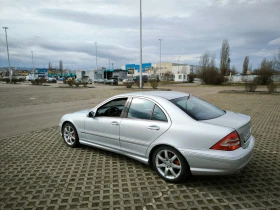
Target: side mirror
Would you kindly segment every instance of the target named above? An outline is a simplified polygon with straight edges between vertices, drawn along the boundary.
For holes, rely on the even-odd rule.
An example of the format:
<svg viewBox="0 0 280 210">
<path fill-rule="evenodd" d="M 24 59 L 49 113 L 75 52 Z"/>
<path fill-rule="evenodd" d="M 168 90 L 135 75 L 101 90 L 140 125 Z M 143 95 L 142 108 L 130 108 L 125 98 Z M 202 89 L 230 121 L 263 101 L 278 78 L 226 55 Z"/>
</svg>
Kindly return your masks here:
<svg viewBox="0 0 280 210">
<path fill-rule="evenodd" d="M 92 111 L 90 111 L 87 115 L 88 118 L 94 118 L 95 113 Z"/>
</svg>

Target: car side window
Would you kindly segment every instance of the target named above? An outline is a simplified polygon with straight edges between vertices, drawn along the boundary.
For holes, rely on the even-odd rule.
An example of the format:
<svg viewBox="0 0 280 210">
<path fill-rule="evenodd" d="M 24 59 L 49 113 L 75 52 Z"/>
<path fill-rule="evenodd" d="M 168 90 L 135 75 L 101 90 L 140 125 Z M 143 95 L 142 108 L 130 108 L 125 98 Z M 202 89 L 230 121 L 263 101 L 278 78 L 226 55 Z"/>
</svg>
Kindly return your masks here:
<svg viewBox="0 0 280 210">
<path fill-rule="evenodd" d="M 98 108 L 95 116 L 115 117 L 120 117 L 124 107 L 127 100 L 127 98 L 119 98 L 111 101 Z"/>
<path fill-rule="evenodd" d="M 128 111 L 127 119 L 128 118 L 152 120 L 163 121 L 167 121 L 167 118 L 162 110 L 154 103 L 153 102 L 146 99 L 136 98 L 135 97 L 132 101 Z"/>
<path fill-rule="evenodd" d="M 156 105 L 155 106 L 153 111 L 152 118 L 150 119 L 154 120 L 161 121 L 168 121 L 166 116 L 162 110 Z"/>
</svg>

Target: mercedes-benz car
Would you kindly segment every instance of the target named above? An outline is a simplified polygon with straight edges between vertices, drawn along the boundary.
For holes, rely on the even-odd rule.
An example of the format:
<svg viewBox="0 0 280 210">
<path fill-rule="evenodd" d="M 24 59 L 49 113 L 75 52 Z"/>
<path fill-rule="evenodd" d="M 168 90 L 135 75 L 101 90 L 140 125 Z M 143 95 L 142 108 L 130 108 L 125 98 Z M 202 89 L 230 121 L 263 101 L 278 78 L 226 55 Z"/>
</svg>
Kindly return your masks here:
<svg viewBox="0 0 280 210">
<path fill-rule="evenodd" d="M 106 100 L 95 107 L 94 108 L 64 115 L 59 123 L 61 134 L 66 144 L 70 147 L 75 147 L 81 144 L 95 147 L 118 153 L 135 159 L 144 163 L 149 164 L 154 168 L 160 177 L 169 182 L 181 182 L 191 175 L 223 175 L 234 174 L 238 172 L 246 166 L 252 158 L 255 140 L 252 134 L 251 122 L 251 118 L 246 115 L 229 111 L 224 111 L 209 103 L 192 95 L 186 93 L 169 91 L 148 91 L 117 95 Z"/>
</svg>

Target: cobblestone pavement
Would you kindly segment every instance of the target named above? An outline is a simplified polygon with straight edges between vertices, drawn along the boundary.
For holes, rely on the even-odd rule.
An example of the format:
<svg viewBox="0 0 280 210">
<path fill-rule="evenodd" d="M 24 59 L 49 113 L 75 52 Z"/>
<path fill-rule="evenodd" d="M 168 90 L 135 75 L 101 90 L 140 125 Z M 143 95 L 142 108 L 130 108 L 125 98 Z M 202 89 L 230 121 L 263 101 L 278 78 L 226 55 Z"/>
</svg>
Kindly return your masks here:
<svg viewBox="0 0 280 210">
<path fill-rule="evenodd" d="M 58 126 L 26 134 L 0 139 L 0 209 L 204 209 L 280 209 L 280 99 L 280 95 L 258 94 L 232 94 L 221 93 L 201 97 L 223 109 L 235 111 L 250 115 L 252 119 L 253 133 L 256 139 L 255 153 L 252 160 L 246 168 L 237 175 L 229 176 L 220 176 L 192 177 L 183 184 L 171 184 L 165 182 L 148 166 L 123 156 L 93 148 L 84 146 L 74 149 L 67 147 L 59 135 Z"/>
</svg>

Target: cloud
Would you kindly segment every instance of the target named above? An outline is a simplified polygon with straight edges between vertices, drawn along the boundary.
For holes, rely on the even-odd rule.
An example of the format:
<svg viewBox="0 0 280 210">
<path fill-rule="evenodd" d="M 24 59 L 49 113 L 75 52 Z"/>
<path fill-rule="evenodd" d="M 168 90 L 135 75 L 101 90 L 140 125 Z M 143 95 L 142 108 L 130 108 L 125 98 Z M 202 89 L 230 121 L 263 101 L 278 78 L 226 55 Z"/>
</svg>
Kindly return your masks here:
<svg viewBox="0 0 280 210">
<path fill-rule="evenodd" d="M 8 36 L 12 65 L 31 65 L 30 58 L 30 50 L 34 51 L 37 66 L 47 66 L 49 61 L 57 62 L 61 59 L 72 68 L 92 69 L 95 65 L 95 42 L 97 42 L 98 50 L 98 61 L 101 65 L 108 66 L 109 59 L 115 63 L 114 67 L 120 67 L 127 63 L 139 63 L 140 40 L 139 29 L 139 1 L 117 0 L 52 0 L 46 1 L 24 0 L 1 1 L 1 25 L 9 27 Z M 159 38 L 162 38 L 162 62 L 177 62 L 179 55 L 181 61 L 190 64 L 198 64 L 200 55 L 207 51 L 215 53 L 218 61 L 222 40 L 228 39 L 231 47 L 230 51 L 231 63 L 241 70 L 244 58 L 247 54 L 256 67 L 261 61 L 263 56 L 272 57 L 279 45 L 280 34 L 278 24 L 280 17 L 279 9 L 280 5 L 279 0 L 192 0 L 188 1 L 182 0 L 159 0 L 147 1 L 143 0 L 142 4 L 143 24 L 143 62 L 150 62 L 155 63 L 159 62 Z M 0 66 L 7 66 L 4 29 L 0 33 Z"/>
<path fill-rule="evenodd" d="M 268 42 L 269 45 L 280 45 L 280 38 L 275 39 Z"/>
</svg>

